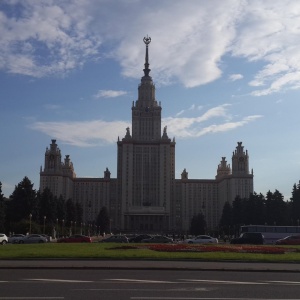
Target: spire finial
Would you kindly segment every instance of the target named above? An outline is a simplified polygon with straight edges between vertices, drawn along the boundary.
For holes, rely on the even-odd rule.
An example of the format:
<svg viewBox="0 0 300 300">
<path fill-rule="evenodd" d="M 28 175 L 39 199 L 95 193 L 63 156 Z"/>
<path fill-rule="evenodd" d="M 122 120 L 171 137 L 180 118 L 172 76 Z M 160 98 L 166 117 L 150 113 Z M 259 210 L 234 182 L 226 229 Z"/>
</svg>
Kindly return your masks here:
<svg viewBox="0 0 300 300">
<path fill-rule="evenodd" d="M 145 76 L 149 76 L 149 72 L 151 71 L 149 68 L 149 64 L 148 49 L 148 45 L 149 45 L 151 41 L 151 37 L 148 37 L 148 34 L 147 37 L 144 37 L 143 40 L 146 46 L 145 65 L 144 63 L 145 69 L 143 69 Z"/>
</svg>

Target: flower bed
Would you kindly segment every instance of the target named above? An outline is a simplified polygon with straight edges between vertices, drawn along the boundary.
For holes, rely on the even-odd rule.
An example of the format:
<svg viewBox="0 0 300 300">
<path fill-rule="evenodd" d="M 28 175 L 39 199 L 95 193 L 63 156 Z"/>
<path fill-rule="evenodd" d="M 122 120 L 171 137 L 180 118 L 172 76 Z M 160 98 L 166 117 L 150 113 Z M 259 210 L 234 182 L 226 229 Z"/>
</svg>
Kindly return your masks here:
<svg viewBox="0 0 300 300">
<path fill-rule="evenodd" d="M 208 245 L 202 245 L 180 244 L 155 244 L 147 246 L 149 247 L 147 248 L 155 251 L 172 252 L 223 252 L 246 253 L 252 253 L 273 254 L 284 254 L 289 249 L 284 248 L 271 246 L 247 245 Z"/>
<path fill-rule="evenodd" d="M 296 249 L 273 246 L 247 245 L 210 245 L 206 244 L 206 245 L 200 244 L 202 245 L 188 244 L 151 244 L 147 245 L 143 244 L 138 246 L 130 246 L 128 245 L 118 246 L 108 249 L 114 250 L 121 249 L 119 250 L 136 249 L 147 249 L 155 251 L 166 252 L 221 252 L 244 253 L 271 254 L 283 254 L 287 252 L 296 252 Z"/>
</svg>

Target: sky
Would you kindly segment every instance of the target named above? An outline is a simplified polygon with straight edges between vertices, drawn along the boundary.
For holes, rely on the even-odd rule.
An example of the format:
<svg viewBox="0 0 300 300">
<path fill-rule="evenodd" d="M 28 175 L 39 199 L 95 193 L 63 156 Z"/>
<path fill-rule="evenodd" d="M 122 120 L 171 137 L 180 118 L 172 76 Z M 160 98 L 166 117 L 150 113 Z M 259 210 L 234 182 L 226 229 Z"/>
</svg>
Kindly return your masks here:
<svg viewBox="0 0 300 300">
<path fill-rule="evenodd" d="M 0 179 L 4 196 L 9 197 L 17 185 L 27 176 L 38 190 L 40 168 L 44 166 L 44 154 L 52 139 L 56 139 L 63 158 L 69 154 L 78 177 L 103 177 L 105 169 L 109 168 L 112 178 L 116 178 L 117 168 L 117 139 L 125 136 L 127 127 L 131 127 L 131 103 L 137 100 L 138 88 L 143 72 L 145 57 L 145 45 L 142 39 L 148 35 L 151 39 L 149 50 L 150 73 L 156 86 L 156 100 L 162 103 L 162 127 L 167 126 L 168 136 L 176 141 L 176 178 L 180 178 L 184 167 L 190 179 L 214 179 L 222 156 L 231 165 L 232 154 L 238 142 L 242 142 L 249 155 L 249 165 L 254 174 L 254 192 L 264 194 L 278 190 L 289 200 L 293 186 L 300 178 L 299 100 L 300 72 L 300 0 L 184 0 L 113 0 L 1 0 L 0 6 Z"/>
</svg>

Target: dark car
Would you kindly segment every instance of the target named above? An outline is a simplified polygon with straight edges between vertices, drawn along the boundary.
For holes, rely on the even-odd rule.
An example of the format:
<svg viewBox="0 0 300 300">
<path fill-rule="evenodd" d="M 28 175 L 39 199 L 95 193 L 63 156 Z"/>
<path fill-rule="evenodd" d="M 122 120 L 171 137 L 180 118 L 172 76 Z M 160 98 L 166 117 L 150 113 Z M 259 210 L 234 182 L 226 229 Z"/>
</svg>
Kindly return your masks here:
<svg viewBox="0 0 300 300">
<path fill-rule="evenodd" d="M 113 235 L 100 241 L 98 242 L 102 242 L 117 243 L 127 243 L 129 242 L 128 238 L 124 235 Z"/>
<path fill-rule="evenodd" d="M 232 244 L 258 244 L 256 245 L 264 244 L 264 238 L 262 234 L 261 233 L 253 232 L 245 232 L 247 233 L 242 233 L 239 238 L 234 238 L 229 242 Z"/>
<path fill-rule="evenodd" d="M 146 234 L 141 234 L 130 238 L 129 241 L 131 243 L 139 243 L 143 240 L 145 239 L 149 239 L 153 236 Z"/>
<path fill-rule="evenodd" d="M 300 236 L 298 235 L 291 235 L 293 236 L 288 236 L 282 239 L 277 240 L 275 243 L 277 245 L 300 245 Z"/>
<path fill-rule="evenodd" d="M 152 238 L 142 240 L 141 242 L 144 243 L 173 243 L 173 239 L 165 236 L 159 235 L 158 235 L 151 237 Z"/>
<path fill-rule="evenodd" d="M 82 235 L 77 234 L 69 237 L 57 239 L 57 243 L 91 243 L 92 241 L 90 237 Z"/>
</svg>

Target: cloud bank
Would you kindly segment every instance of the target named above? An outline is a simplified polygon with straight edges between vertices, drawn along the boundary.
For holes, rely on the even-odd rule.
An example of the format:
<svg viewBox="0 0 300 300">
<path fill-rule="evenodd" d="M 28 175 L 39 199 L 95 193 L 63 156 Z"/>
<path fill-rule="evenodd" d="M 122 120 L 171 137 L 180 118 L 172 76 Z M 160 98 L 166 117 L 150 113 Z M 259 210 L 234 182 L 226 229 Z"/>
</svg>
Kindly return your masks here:
<svg viewBox="0 0 300 300">
<path fill-rule="evenodd" d="M 52 138 L 54 137 L 62 143 L 80 147 L 86 147 L 111 144 L 116 142 L 119 136 L 121 140 L 125 136 L 126 128 L 131 126 L 131 122 L 121 121 L 107 122 L 98 120 L 93 121 L 79 122 L 36 122 L 28 126 L 32 129 L 46 134 Z M 261 115 L 246 116 L 238 120 L 233 120 L 228 110 L 231 105 L 225 104 L 210 109 L 198 117 L 190 118 L 178 117 L 177 113 L 175 117 L 169 117 L 162 120 L 162 127 L 167 126 L 169 138 L 174 137 L 179 139 L 190 138 L 197 138 L 206 134 L 224 132 L 244 126 L 262 117 Z M 207 121 L 213 122 L 213 124 L 206 125 Z"/>
<path fill-rule="evenodd" d="M 58 76 L 66 76 L 70 71 L 82 67 L 87 61 L 110 58 L 119 62 L 124 76 L 139 78 L 141 69 L 136 63 L 144 53 L 142 38 L 148 33 L 155 42 L 155 47 L 150 46 L 151 60 L 155 65 L 153 76 L 162 84 L 180 83 L 186 87 L 190 88 L 209 83 L 221 77 L 224 72 L 222 65 L 224 57 L 242 58 L 246 63 L 259 63 L 257 71 L 249 82 L 253 96 L 262 96 L 288 89 L 299 89 L 300 75 L 300 28 L 299 24 L 300 12 L 300 2 L 296 0 L 285 1 L 275 0 L 221 0 L 200 1 L 186 0 L 160 1 L 159 5 L 154 1 L 133 0 L 122 1 L 88 0 L 84 1 L 74 0 L 42 0 L 38 1 L 2 0 L 0 4 L 0 69 L 8 73 L 25 75 L 33 77 Z"/>
</svg>

